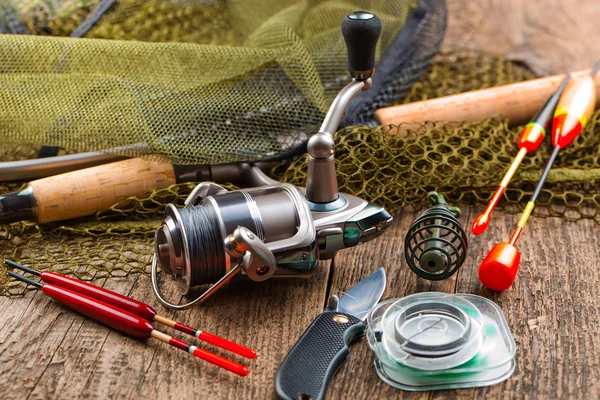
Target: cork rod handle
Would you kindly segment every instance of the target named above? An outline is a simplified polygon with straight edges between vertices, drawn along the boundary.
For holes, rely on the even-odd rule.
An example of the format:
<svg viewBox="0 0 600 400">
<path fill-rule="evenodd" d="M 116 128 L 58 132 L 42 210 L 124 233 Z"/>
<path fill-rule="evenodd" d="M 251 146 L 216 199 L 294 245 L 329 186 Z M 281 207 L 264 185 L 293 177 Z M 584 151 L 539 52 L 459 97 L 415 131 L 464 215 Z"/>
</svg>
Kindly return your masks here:
<svg viewBox="0 0 600 400">
<path fill-rule="evenodd" d="M 43 223 L 80 217 L 93 214 L 99 210 L 106 209 L 124 199 L 144 192 L 151 189 L 160 189 L 176 183 L 173 165 L 168 162 L 158 162 L 145 160 L 138 158 L 133 158 L 126 160 L 80 170 L 33 181 L 30 184 L 34 191 L 37 202 L 38 222 Z"/>
<path fill-rule="evenodd" d="M 376 116 L 381 125 L 411 123 L 423 121 L 479 121 L 497 115 L 502 115 L 509 119 L 511 127 L 526 124 L 531 119 L 558 87 L 565 75 L 561 74 L 543 78 L 443 97 L 412 103 L 382 108 L 376 111 Z M 600 106 L 600 74 L 596 74 L 594 81 L 597 99 L 596 107 Z M 572 74 L 572 79 L 579 79 L 589 74 L 591 70 L 584 70 Z"/>
</svg>

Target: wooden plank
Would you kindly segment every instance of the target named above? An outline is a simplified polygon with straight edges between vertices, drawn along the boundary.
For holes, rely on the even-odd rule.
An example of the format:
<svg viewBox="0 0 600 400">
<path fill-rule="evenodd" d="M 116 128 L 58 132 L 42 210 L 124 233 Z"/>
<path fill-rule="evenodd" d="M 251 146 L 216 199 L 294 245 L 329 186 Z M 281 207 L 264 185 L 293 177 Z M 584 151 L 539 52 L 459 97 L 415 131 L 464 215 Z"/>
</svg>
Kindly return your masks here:
<svg viewBox="0 0 600 400">
<path fill-rule="evenodd" d="M 184 322 L 254 348 L 260 356 L 254 360 L 248 360 L 208 345 L 203 347 L 247 365 L 252 373 L 247 379 L 239 377 L 158 342 L 140 342 L 99 325 L 61 307 L 42 294 L 34 292 L 21 299 L 0 298 L 0 309 L 6 310 L 0 345 L 0 393 L 15 393 L 4 398 L 74 398 L 78 397 L 105 398 L 157 397 L 162 398 L 267 398 L 273 395 L 276 368 L 308 324 L 322 310 L 330 264 L 323 261 L 311 279 L 275 279 L 262 283 L 238 283 L 222 291 L 201 306 L 176 315 L 158 304 L 151 291 L 150 276 L 141 276 L 109 280 L 106 287 L 151 303 L 163 315 L 180 319 Z M 160 329 L 197 345 L 195 339 L 162 327 Z"/>
<path fill-rule="evenodd" d="M 573 0 L 566 2 L 558 0 L 546 0 L 543 4 L 522 0 L 501 1 L 495 0 L 476 1 L 468 0 L 448 0 L 448 27 L 444 43 L 445 48 L 465 47 L 503 55 L 509 59 L 526 65 L 539 75 L 548 75 L 589 68 L 600 58 L 600 41 L 596 40 L 598 31 L 597 22 L 600 18 L 600 9 L 595 1 L 583 0 Z"/>
<path fill-rule="evenodd" d="M 488 231 L 480 237 L 471 237 L 468 258 L 461 270 L 451 279 L 444 282 L 427 283 L 412 273 L 403 260 L 403 238 L 411 222 L 420 214 L 405 210 L 395 216 L 396 223 L 386 237 L 340 254 L 335 258 L 332 288 L 344 291 L 372 269 L 385 266 L 389 285 L 383 298 L 395 298 L 422 291 L 432 290 L 483 295 L 493 300 L 502 308 L 517 343 L 517 367 L 513 376 L 503 383 L 485 388 L 435 392 L 410 393 L 395 389 L 380 381 L 373 366 L 373 355 L 365 339 L 352 347 L 349 360 L 340 369 L 328 393 L 328 399 L 355 398 L 513 398 L 525 395 L 535 398 L 553 399 L 572 398 L 597 398 L 600 394 L 599 377 L 600 347 L 600 306 L 597 301 L 600 278 L 600 250 L 592 238 L 597 238 L 599 226 L 588 219 L 576 223 L 558 219 L 531 218 L 517 247 L 522 251 L 521 269 L 513 288 L 503 293 L 494 293 L 481 286 L 476 274 L 480 262 L 495 243 L 508 239 L 519 216 L 497 212 Z M 477 208 L 469 211 L 460 220 L 467 229 L 472 220 L 482 209 Z"/>
<path fill-rule="evenodd" d="M 77 329 L 73 329 L 68 332 L 64 340 L 56 351 L 47 369 L 38 381 L 31 394 L 30 398 L 37 398 L 42 399 L 49 396 L 58 398 L 69 397 L 81 391 L 90 377 L 101 354 L 109 345 L 109 341 L 114 333 L 110 329 L 84 317 L 76 315 L 77 319 L 81 319 Z M 120 293 L 129 294 L 138 276 L 107 280 L 103 286 Z M 137 345 L 143 347 L 143 345 L 130 338 L 122 338 L 126 345 Z M 63 313 L 75 314 L 69 310 L 63 307 Z"/>
<path fill-rule="evenodd" d="M 247 364 L 252 372 L 248 379 L 239 378 L 159 343 L 142 343 L 116 333 L 63 309 L 39 293 L 31 293 L 22 299 L 0 298 L 0 361 L 1 369 L 0 392 L 8 394 L 3 398 L 140 397 L 176 398 L 195 396 L 230 399 L 272 397 L 275 371 L 295 341 L 322 308 L 325 300 L 328 265 L 323 265 L 311 280 L 284 280 L 230 287 L 200 307 L 178 314 L 176 318 L 256 348 L 260 357 L 252 362 L 231 356 Z M 495 243 L 510 235 L 517 216 L 497 213 L 487 233 L 471 240 L 468 260 L 456 276 L 446 281 L 431 283 L 416 277 L 406 266 L 402 255 L 404 235 L 412 222 L 420 213 L 406 210 L 395 215 L 396 222 L 387 234 L 378 240 L 341 253 L 336 257 L 330 292 L 340 294 L 380 265 L 387 269 L 388 285 L 384 298 L 401 297 L 415 292 L 432 290 L 479 294 L 494 299 L 504 310 L 518 345 L 516 372 L 507 382 L 487 388 L 414 394 L 395 389 L 379 380 L 372 365 L 373 356 L 364 339 L 352 347 L 350 357 L 334 379 L 327 398 L 472 398 L 514 397 L 522 393 L 541 398 L 595 397 L 599 394 L 597 365 L 600 328 L 596 317 L 600 311 L 597 303 L 600 251 L 588 238 L 597 236 L 598 225 L 588 220 L 576 223 L 555 219 L 531 219 L 518 247 L 523 251 L 522 268 L 514 287 L 505 293 L 495 294 L 482 287 L 476 276 L 478 263 Z M 174 315 L 156 304 L 152 294 L 148 275 L 107 281 L 111 288 L 134 296 L 152 303 L 165 315 Z M 466 228 L 479 209 L 468 211 L 461 220 Z"/>
<path fill-rule="evenodd" d="M 176 315 L 183 321 L 255 348 L 260 357 L 252 362 L 231 356 L 251 367 L 251 375 L 244 380 L 160 343 L 143 343 L 121 335 L 62 308 L 40 293 L 33 292 L 21 299 L 0 298 L 0 391 L 4 399 L 43 398 L 185 398 L 189 397 L 235 399 L 274 398 L 274 372 L 296 340 L 322 308 L 326 297 L 330 268 L 325 264 L 311 280 L 285 280 L 230 287 L 202 306 Z M 523 253 L 522 269 L 514 287 L 506 293 L 492 294 L 480 285 L 476 273 L 479 262 L 496 241 L 507 239 L 518 217 L 500 213 L 484 237 L 472 238 L 468 259 L 462 270 L 450 280 L 434 283 L 417 278 L 405 265 L 402 254 L 404 234 L 418 213 L 406 209 L 396 215 L 396 223 L 385 236 L 371 243 L 340 253 L 336 260 L 330 284 L 332 293 L 340 293 L 380 266 L 386 267 L 389 282 L 384 299 L 429 290 L 480 294 L 493 299 L 502 307 L 517 341 L 517 371 L 507 382 L 487 388 L 429 393 L 410 393 L 397 390 L 379 380 L 372 365 L 373 356 L 364 339 L 352 347 L 350 358 L 337 374 L 328 393 L 328 398 L 505 398 L 520 397 L 545 398 L 599 398 L 600 330 L 598 297 L 600 254 L 597 244 L 598 225 L 588 221 L 574 223 L 553 219 L 531 219 L 519 246 Z M 533 2 L 448 0 L 449 26 L 445 46 L 465 46 L 501 54 L 525 64 L 541 75 L 587 68 L 600 57 L 600 42 L 594 41 L 600 10 L 592 0 L 577 0 L 567 3 L 551 0 L 541 9 Z M 158 305 L 151 292 L 148 276 L 108 280 L 107 286 L 151 303 L 167 316 L 175 315 Z M 471 210 L 462 220 L 466 227 L 479 210 Z"/>
<path fill-rule="evenodd" d="M 22 315 L 17 324 L 3 325 L 2 333 L 6 338 L 0 345 L 0 362 L 2 372 L 0 382 L 0 393 L 6 394 L 6 399 L 41 398 L 68 396 L 68 392 L 61 391 L 66 386 L 75 391 L 80 381 L 68 379 L 76 368 L 78 374 L 83 374 L 90 366 L 110 330 L 91 321 L 59 305 L 41 292 L 29 292 L 23 299 L 0 298 L 0 307 L 6 315 Z M 108 281 L 107 287 L 120 292 L 127 292 L 136 278 L 132 277 L 128 279 Z M 103 285 L 105 280 L 99 280 L 96 284 Z"/>
<path fill-rule="evenodd" d="M 177 318 L 188 324 L 225 337 L 255 349 L 259 356 L 254 360 L 247 360 L 207 345 L 206 348 L 223 354 L 248 366 L 252 373 L 246 378 L 241 378 L 158 343 L 152 346 L 158 348 L 143 377 L 127 368 L 97 370 L 84 393 L 92 395 L 109 386 L 115 395 L 184 398 L 220 398 L 224 399 L 255 398 L 270 398 L 274 392 L 274 378 L 277 367 L 297 338 L 314 317 L 322 310 L 330 264 L 323 262 L 311 279 L 274 279 L 261 283 L 238 283 L 222 291 L 202 305 L 191 310 L 178 313 Z M 133 293 L 133 297 L 146 299 L 164 313 L 166 311 L 154 301 L 147 276 L 142 278 Z M 100 365 L 109 364 L 108 355 L 104 355 L 99 361 Z M 130 382 L 137 382 L 137 387 Z"/>
</svg>

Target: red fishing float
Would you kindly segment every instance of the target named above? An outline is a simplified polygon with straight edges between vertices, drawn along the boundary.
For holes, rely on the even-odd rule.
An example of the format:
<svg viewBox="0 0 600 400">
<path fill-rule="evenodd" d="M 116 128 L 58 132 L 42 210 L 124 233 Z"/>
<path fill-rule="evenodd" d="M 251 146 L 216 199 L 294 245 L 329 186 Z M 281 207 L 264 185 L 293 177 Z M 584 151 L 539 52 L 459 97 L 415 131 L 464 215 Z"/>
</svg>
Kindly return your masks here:
<svg viewBox="0 0 600 400">
<path fill-rule="evenodd" d="M 201 359 L 241 376 L 246 376 L 249 372 L 245 366 L 156 330 L 148 318 L 153 315 L 167 321 L 171 320 L 156 315 L 156 311 L 148 305 L 99 287 L 51 272 L 39 272 L 10 261 L 5 261 L 5 264 L 39 275 L 46 282 L 51 281 L 55 283 L 41 284 L 9 270 L 8 274 L 13 277 L 37 288 L 58 302 L 79 313 L 116 330 L 138 339 L 146 339 L 153 338 L 189 353 Z M 255 358 L 254 351 L 214 335 L 209 334 L 211 339 L 217 344 L 226 347 L 239 346 L 242 350 L 235 353 L 246 352 L 251 352 Z M 191 331 L 196 331 L 180 323 Z M 170 321 L 177 325 L 176 321 Z"/>
<path fill-rule="evenodd" d="M 211 333 L 190 327 L 182 323 L 160 316 L 154 308 L 149 305 L 134 299 L 95 285 L 72 278 L 53 272 L 40 272 L 9 260 L 5 260 L 5 264 L 10 267 L 16 268 L 40 277 L 45 283 L 52 284 L 69 290 L 98 300 L 137 315 L 151 322 L 156 322 L 170 327 L 184 333 L 188 334 L 213 345 L 251 359 L 256 358 L 256 352 L 252 349 L 227 340 Z"/>
<path fill-rule="evenodd" d="M 519 151 L 506 173 L 500 184 L 493 194 L 485 210 L 472 222 L 472 233 L 475 235 L 481 235 L 487 228 L 490 221 L 490 217 L 492 212 L 499 202 L 509 183 L 512 179 L 526 154 L 534 152 L 539 147 L 546 135 L 546 130 L 550 124 L 554 110 L 570 78 L 570 74 L 568 72 L 565 77 L 554 94 L 549 98 L 533 120 L 526 125 L 521 133 L 518 143 Z"/>
<path fill-rule="evenodd" d="M 479 278 L 483 285 L 492 290 L 501 291 L 508 289 L 514 281 L 519 267 L 520 259 L 520 254 L 515 245 L 521 234 L 525 225 L 531 214 L 549 172 L 560 150 L 569 144 L 580 134 L 592 115 L 596 102 L 596 98 L 593 77 L 600 68 L 600 61 L 592 70 L 590 75 L 571 84 L 565 91 L 558 102 L 552 123 L 552 142 L 554 150 L 548 162 L 537 185 L 533 195 L 527 204 L 509 241 L 495 245 L 482 262 L 479 268 Z"/>
</svg>

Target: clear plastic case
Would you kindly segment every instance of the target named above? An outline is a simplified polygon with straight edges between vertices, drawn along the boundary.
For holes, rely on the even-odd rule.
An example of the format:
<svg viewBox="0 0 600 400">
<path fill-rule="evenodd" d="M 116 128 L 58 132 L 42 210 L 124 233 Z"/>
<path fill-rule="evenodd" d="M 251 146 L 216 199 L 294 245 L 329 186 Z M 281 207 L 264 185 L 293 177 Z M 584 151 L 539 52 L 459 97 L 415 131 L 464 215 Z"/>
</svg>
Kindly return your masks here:
<svg viewBox="0 0 600 400">
<path fill-rule="evenodd" d="M 488 299 L 476 295 L 427 292 L 382 302 L 372 309 L 367 319 L 368 328 L 367 333 L 369 344 L 376 356 L 375 366 L 381 379 L 395 387 L 406 390 L 427 390 L 484 386 L 500 382 L 508 378 L 514 372 L 516 345 L 500 307 Z"/>
</svg>

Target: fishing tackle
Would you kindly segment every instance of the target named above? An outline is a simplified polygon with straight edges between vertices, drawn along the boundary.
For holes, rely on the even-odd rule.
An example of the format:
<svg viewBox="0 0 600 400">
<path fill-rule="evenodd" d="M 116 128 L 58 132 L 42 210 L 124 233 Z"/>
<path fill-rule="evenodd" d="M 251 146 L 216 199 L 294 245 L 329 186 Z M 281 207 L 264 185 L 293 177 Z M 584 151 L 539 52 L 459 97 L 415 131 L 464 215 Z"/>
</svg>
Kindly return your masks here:
<svg viewBox="0 0 600 400">
<path fill-rule="evenodd" d="M 492 290 L 501 291 L 508 289 L 514 281 L 519 268 L 520 258 L 520 253 L 515 246 L 535 206 L 536 201 L 540 193 L 549 172 L 560 151 L 569 144 L 580 134 L 592 115 L 596 101 L 593 77 L 600 68 L 599 61 L 592 70 L 591 74 L 569 86 L 563 94 L 558 102 L 552 123 L 552 142 L 554 149 L 531 198 L 527 204 L 508 243 L 504 242 L 495 245 L 482 262 L 478 272 L 479 278 L 483 285 Z"/>
<path fill-rule="evenodd" d="M 155 329 L 151 323 L 145 318 L 96 299 L 53 284 L 42 284 L 8 270 L 8 275 L 39 289 L 48 296 L 67 307 L 81 314 L 105 325 L 113 329 L 138 339 L 145 339 L 154 338 L 171 346 L 187 352 L 201 359 L 241 376 L 246 376 L 249 372 L 245 366 L 208 351 L 189 344 Z"/>
<path fill-rule="evenodd" d="M 198 330 L 181 323 L 159 315 L 153 307 L 147 304 L 107 289 L 53 272 L 41 272 L 30 268 L 9 260 L 4 260 L 5 265 L 30 273 L 38 277 L 46 283 L 52 284 L 82 295 L 93 298 L 136 315 L 145 319 L 150 322 L 155 322 L 172 328 L 195 337 L 201 340 L 221 348 L 251 359 L 256 358 L 256 351 L 218 336 L 202 330 Z"/>
<path fill-rule="evenodd" d="M 500 184 L 492 196 L 485 210 L 472 222 L 472 233 L 475 235 L 480 235 L 486 230 L 489 224 L 491 214 L 494 209 L 500 200 L 509 183 L 512 179 L 522 161 L 527 153 L 532 153 L 539 147 L 546 135 L 546 131 L 551 122 L 553 113 L 560 98 L 570 78 L 570 74 L 568 72 L 556 91 L 547 101 L 532 121 L 526 125 L 521 133 L 518 143 L 519 151 L 506 173 Z"/>
<path fill-rule="evenodd" d="M 458 207 L 448 207 L 443 195 L 431 191 L 427 196 L 432 206 L 413 222 L 405 238 L 404 247 L 405 258 L 412 271 L 422 278 L 433 280 L 442 280 L 451 276 L 461 267 L 465 260 L 468 242 L 466 233 L 457 218 L 462 214 Z"/>
<path fill-rule="evenodd" d="M 411 295 L 404 298 L 387 300 L 372 308 L 367 317 L 367 335 L 369 344 L 375 355 L 374 363 L 378 376 L 389 385 L 405 390 L 418 391 L 488 386 L 505 380 L 514 372 L 516 345 L 506 320 L 500 308 L 493 302 L 486 298 L 470 294 L 454 294 L 426 292 Z"/>
<path fill-rule="evenodd" d="M 342 23 L 342 32 L 348 49 L 349 71 L 353 79 L 335 98 L 318 133 L 314 134 L 308 142 L 308 173 L 306 189 L 272 180 L 259 171 L 268 185 L 244 190 L 228 191 L 218 185 L 206 182 L 199 184 L 185 201 L 185 207 L 179 211 L 172 203 L 165 209 L 165 219 L 155 236 L 155 254 L 152 267 L 152 278 L 155 294 L 163 305 L 175 309 L 188 308 L 203 301 L 239 273 L 254 281 L 263 281 L 271 277 L 311 276 L 320 260 L 331 259 L 337 251 L 377 238 L 392 221 L 390 214 L 381 207 L 354 196 L 338 193 L 334 157 L 334 136 L 348 104 L 359 93 L 370 88 L 375 62 L 375 49 L 381 30 L 381 22 L 374 14 L 360 11 L 348 15 Z M 182 305 L 172 304 L 163 298 L 158 287 L 158 266 L 175 281 L 184 295 L 193 287 L 210 284 L 209 288 L 193 301 Z"/>
<path fill-rule="evenodd" d="M 156 110 L 158 118 L 171 123 L 172 129 L 163 129 L 157 125 L 150 127 L 152 139 L 145 137 L 140 142 L 138 135 L 132 135 L 130 143 L 115 147 L 108 143 L 94 145 L 99 152 L 70 154 L 31 160 L 0 162 L 0 181 L 38 179 L 123 159 L 118 155 L 139 156 L 167 152 L 182 155 L 174 146 L 203 146 L 208 135 L 219 141 L 218 133 L 224 133 L 224 138 L 244 137 L 236 127 L 244 126 L 244 132 L 260 133 L 282 144 L 281 149 L 273 153 L 263 147 L 266 143 L 261 142 L 247 143 L 238 139 L 233 144 L 228 159 L 235 153 L 240 161 L 272 158 L 278 159 L 301 153 L 305 146 L 296 130 L 316 129 L 315 119 L 323 110 L 310 98 L 323 96 L 323 88 L 317 88 L 301 95 L 295 95 L 296 84 L 303 85 L 295 78 L 328 88 L 339 83 L 339 75 L 327 65 L 317 71 L 313 62 L 300 61 L 290 53 L 288 61 L 281 61 L 295 70 L 289 78 L 283 70 L 272 73 L 272 66 L 251 71 L 245 84 L 229 90 L 218 91 L 224 81 L 218 76 L 213 77 L 217 83 L 208 93 L 214 93 L 203 109 L 191 114 L 180 107 L 195 106 L 188 94 L 178 93 L 168 97 L 174 108 L 163 112 Z M 380 47 L 381 52 L 371 90 L 356 97 L 349 106 L 341 127 L 353 125 L 378 125 L 373 115 L 376 109 L 391 105 L 400 98 L 426 70 L 431 60 L 438 51 L 446 29 L 447 9 L 445 0 L 418 0 L 414 7 L 376 3 L 367 3 L 372 7 L 386 9 L 389 28 L 385 45 Z M 339 59 L 338 48 L 330 34 L 328 18 L 321 18 L 308 24 L 324 34 L 306 32 L 320 42 L 318 46 L 305 36 L 306 45 L 315 50 L 310 52 L 314 60 Z M 221 55 L 218 60 L 225 61 L 241 48 L 212 49 Z M 260 104 L 253 102 L 261 96 L 257 92 L 266 88 L 275 90 L 268 101 Z M 298 28 L 311 13 L 310 8 L 305 12 L 298 9 L 290 10 L 298 19 Z M 66 134 L 54 138 L 54 145 L 69 145 Z M 259 29 L 252 37 L 258 40 L 268 37 L 268 31 Z M 272 45 L 287 43 L 286 38 L 272 37 Z M 214 152 L 201 149 L 201 153 L 216 161 Z M 222 113 L 220 103 L 232 105 L 230 112 Z M 110 99 L 101 99 L 117 105 L 117 97 L 109 95 Z M 307 111 L 307 115 L 297 115 L 299 107 Z M 405 20 L 401 28 L 391 21 Z M 120 186 L 128 183 L 115 177 Z M 139 77 L 143 80 L 134 84 L 153 81 Z M 293 48 L 291 52 L 297 55 L 299 48 Z M 143 51 L 137 57 L 150 56 Z M 203 177 L 194 181 L 201 182 L 208 179 Z M 331 9 L 327 4 L 320 11 Z M 294 125 L 284 129 L 286 122 Z M 337 52 L 330 58 L 331 49 Z M 214 104 L 215 114 L 209 111 Z M 70 198 L 70 194 L 66 191 L 63 196 Z M 412 9 L 405 15 L 403 9 Z M 25 92 L 22 101 L 27 101 Z"/>
</svg>

